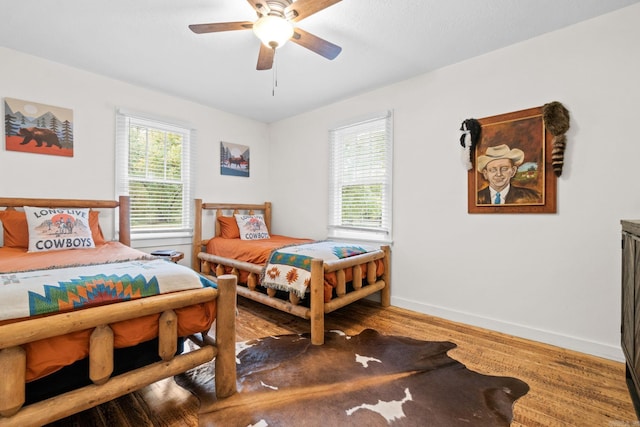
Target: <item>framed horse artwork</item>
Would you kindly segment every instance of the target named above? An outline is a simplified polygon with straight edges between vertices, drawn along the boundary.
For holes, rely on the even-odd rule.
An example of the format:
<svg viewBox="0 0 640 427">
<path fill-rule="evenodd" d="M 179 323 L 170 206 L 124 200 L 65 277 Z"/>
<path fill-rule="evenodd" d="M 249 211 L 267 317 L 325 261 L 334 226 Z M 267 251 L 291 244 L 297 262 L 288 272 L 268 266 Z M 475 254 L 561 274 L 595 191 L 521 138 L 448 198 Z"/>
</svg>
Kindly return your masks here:
<svg viewBox="0 0 640 427">
<path fill-rule="evenodd" d="M 247 146 L 220 141 L 220 169 L 221 175 L 248 177 L 250 176 L 250 148 Z"/>
</svg>

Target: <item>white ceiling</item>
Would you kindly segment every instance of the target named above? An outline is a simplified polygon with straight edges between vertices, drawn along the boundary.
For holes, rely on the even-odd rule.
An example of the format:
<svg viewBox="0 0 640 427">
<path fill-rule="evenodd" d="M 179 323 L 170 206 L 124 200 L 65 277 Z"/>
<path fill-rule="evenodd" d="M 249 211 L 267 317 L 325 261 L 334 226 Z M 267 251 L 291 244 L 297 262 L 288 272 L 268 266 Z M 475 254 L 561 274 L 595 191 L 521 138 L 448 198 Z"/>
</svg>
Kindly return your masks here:
<svg viewBox="0 0 640 427">
<path fill-rule="evenodd" d="M 298 114 L 382 86 L 418 75 L 457 62 L 636 3 L 640 0 L 345 0 L 299 22 L 297 26 L 342 47 L 343 51 L 335 60 L 330 61 L 294 43 L 288 43 L 277 51 L 275 72 L 255 70 L 260 43 L 250 30 L 198 35 L 188 29 L 188 24 L 233 21 L 255 21 L 256 15 L 247 0 L 16 0 L 0 0 L 0 45 L 9 48 L 184 98 L 219 109 L 268 123 Z M 272 96 L 274 74 L 278 84 Z"/>
</svg>

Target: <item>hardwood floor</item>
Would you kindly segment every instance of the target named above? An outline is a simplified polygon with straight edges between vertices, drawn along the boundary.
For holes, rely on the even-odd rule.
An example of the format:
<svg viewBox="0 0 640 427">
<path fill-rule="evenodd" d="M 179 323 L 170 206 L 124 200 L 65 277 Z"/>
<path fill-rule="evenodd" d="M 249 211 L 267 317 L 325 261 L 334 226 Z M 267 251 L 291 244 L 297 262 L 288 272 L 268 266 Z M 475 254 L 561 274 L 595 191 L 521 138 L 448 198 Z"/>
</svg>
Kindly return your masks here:
<svg viewBox="0 0 640 427">
<path fill-rule="evenodd" d="M 454 342 L 458 347 L 449 352 L 450 356 L 475 371 L 484 374 L 516 377 L 528 383 L 531 391 L 515 403 L 513 426 L 597 426 L 620 427 L 640 426 L 625 383 L 624 364 L 441 319 L 393 307 L 383 309 L 373 302 L 366 301 L 354 303 L 327 316 L 324 327 L 329 330 L 337 329 L 351 335 L 360 333 L 363 329 L 372 328 L 384 334 L 401 335 L 423 340 Z M 198 425 L 198 400 L 171 380 L 164 380 L 112 402 L 57 422 L 54 426 L 158 426 L 177 427 Z M 239 297 L 238 305 L 237 340 L 242 341 L 264 336 L 308 332 L 309 326 L 307 321 Z"/>
</svg>

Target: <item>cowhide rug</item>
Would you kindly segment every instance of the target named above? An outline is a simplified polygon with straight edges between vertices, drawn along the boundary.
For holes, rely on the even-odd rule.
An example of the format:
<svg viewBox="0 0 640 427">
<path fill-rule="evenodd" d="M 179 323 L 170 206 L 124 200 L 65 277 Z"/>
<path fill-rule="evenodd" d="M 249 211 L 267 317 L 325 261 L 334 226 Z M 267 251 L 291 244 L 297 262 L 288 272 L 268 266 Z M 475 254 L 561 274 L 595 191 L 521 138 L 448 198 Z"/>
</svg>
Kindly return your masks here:
<svg viewBox="0 0 640 427">
<path fill-rule="evenodd" d="M 200 425 L 205 426 L 429 426 L 509 426 L 514 402 L 529 391 L 528 384 L 514 378 L 483 375 L 469 370 L 464 365 L 445 354 L 457 345 L 450 342 L 428 342 L 397 336 L 385 336 L 369 328 L 356 336 L 347 336 L 339 332 L 327 332 L 323 346 L 312 346 L 308 335 L 283 335 L 254 340 L 238 344 L 238 394 L 218 401 L 215 397 L 212 364 L 205 364 L 177 377 L 176 381 L 201 399 Z"/>
</svg>

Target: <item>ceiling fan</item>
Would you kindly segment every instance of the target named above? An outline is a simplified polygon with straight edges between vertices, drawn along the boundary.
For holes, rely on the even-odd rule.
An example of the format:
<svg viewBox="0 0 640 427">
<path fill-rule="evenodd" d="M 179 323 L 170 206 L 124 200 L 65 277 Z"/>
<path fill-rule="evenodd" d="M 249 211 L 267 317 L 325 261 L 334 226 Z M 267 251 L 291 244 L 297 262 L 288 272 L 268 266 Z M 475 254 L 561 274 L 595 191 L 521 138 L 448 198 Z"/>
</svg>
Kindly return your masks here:
<svg viewBox="0 0 640 427">
<path fill-rule="evenodd" d="M 227 31 L 252 29 L 261 42 L 256 70 L 267 70 L 272 68 L 276 49 L 280 47 L 289 40 L 314 52 L 326 58 L 331 60 L 338 56 L 342 48 L 293 25 L 299 21 L 328 7 L 342 0 L 247 0 L 258 14 L 258 20 L 254 22 L 245 21 L 201 24 L 193 24 L 188 26 L 193 32 L 198 34 Z"/>
</svg>

